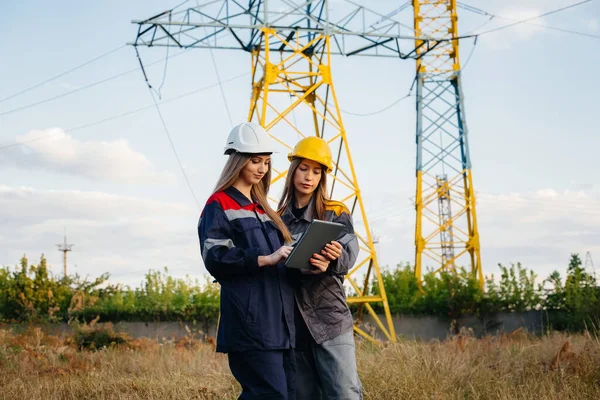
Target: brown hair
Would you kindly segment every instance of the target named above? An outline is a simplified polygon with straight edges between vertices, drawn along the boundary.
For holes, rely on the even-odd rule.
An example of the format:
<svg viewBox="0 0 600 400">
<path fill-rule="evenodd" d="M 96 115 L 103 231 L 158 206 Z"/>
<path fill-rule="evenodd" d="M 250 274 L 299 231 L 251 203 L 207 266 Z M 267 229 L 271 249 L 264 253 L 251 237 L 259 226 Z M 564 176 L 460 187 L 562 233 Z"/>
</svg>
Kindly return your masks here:
<svg viewBox="0 0 600 400">
<path fill-rule="evenodd" d="M 251 195 L 261 206 L 283 236 L 285 242 L 290 242 L 292 239 L 288 229 L 279 216 L 269 204 L 267 196 L 270 187 L 271 177 L 271 168 L 270 165 L 267 172 L 258 184 L 252 185 L 251 191 Z M 213 193 L 222 191 L 230 187 L 235 183 L 244 167 L 250 162 L 251 158 L 256 155 L 234 152 L 229 157 L 222 171 Z"/>
<path fill-rule="evenodd" d="M 312 193 L 313 203 L 313 214 L 316 219 L 325 220 L 326 216 L 326 207 L 329 201 L 329 198 L 327 194 L 327 168 L 321 164 L 321 176 L 317 189 Z M 289 167 L 286 179 L 283 193 L 278 205 L 278 212 L 281 216 L 295 198 L 294 176 L 299 166 L 304 159 L 297 157 L 292 160 Z"/>
</svg>

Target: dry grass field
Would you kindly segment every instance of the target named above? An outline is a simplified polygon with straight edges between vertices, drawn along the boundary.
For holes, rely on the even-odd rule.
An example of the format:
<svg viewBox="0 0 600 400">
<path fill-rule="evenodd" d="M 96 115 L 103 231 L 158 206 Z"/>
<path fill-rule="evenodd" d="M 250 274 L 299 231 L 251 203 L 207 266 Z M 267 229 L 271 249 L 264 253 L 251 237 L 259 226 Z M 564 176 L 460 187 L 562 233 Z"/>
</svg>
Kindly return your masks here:
<svg viewBox="0 0 600 400">
<path fill-rule="evenodd" d="M 378 348 L 368 343 L 358 342 L 357 356 L 366 399 L 600 399 L 600 340 L 588 334 L 578 335 L 553 334 L 539 339 L 520 331 L 510 335 L 477 339 L 464 335 L 453 336 L 442 342 L 401 341 L 393 344 L 383 344 Z M 91 344 L 75 337 L 62 339 L 44 334 L 37 327 L 16 335 L 7 329 L 0 330 L 0 399 L 235 399 L 239 388 L 229 371 L 225 356 L 215 353 L 213 343 L 205 343 L 191 338 L 161 343 L 145 339 L 131 340 L 123 337 L 123 343 L 94 350 L 79 350 L 80 346 Z"/>
</svg>

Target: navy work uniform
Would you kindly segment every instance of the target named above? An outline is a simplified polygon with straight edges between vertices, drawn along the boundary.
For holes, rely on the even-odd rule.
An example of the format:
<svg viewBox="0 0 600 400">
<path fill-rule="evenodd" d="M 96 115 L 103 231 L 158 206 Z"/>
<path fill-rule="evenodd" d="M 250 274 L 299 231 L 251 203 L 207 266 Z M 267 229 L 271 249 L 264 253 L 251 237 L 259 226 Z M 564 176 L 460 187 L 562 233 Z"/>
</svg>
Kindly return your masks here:
<svg viewBox="0 0 600 400">
<path fill-rule="evenodd" d="M 336 240 L 342 245 L 342 255 L 336 260 L 330 262 L 327 270 L 323 273 L 312 275 L 296 275 L 296 329 L 297 391 L 296 396 L 298 400 L 347 399 L 347 400 L 362 399 L 362 385 L 358 375 L 355 356 L 355 346 L 353 334 L 353 319 L 347 303 L 343 284 L 345 276 L 356 261 L 359 251 L 358 239 L 354 233 L 352 218 L 346 206 L 342 203 L 329 200 L 326 204 L 325 220 L 343 224 L 345 229 Z M 282 213 L 282 217 L 295 242 L 299 240 L 315 217 L 314 212 L 314 196 L 307 206 L 299 209 L 291 202 Z"/>
<path fill-rule="evenodd" d="M 258 267 L 258 257 L 271 254 L 283 245 L 282 235 L 258 203 L 252 202 L 233 186 L 223 191 L 215 193 L 209 198 L 201 215 L 198 227 L 202 257 L 209 273 L 217 280 L 221 287 L 220 306 L 220 320 L 217 335 L 217 352 L 227 353 L 231 372 L 241 385 L 243 390 L 240 399 L 295 399 L 295 365 L 294 290 L 284 265 Z"/>
</svg>

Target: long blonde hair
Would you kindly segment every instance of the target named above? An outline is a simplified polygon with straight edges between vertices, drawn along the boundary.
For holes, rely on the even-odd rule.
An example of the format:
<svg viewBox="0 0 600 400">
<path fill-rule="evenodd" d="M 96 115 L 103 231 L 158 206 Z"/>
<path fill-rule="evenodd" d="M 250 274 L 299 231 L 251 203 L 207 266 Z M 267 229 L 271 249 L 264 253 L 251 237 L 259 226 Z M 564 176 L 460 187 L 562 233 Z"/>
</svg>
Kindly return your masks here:
<svg viewBox="0 0 600 400">
<path fill-rule="evenodd" d="M 325 220 L 326 216 L 326 208 L 329 201 L 329 197 L 327 193 L 327 168 L 321 165 L 321 176 L 317 189 L 312 193 L 313 205 L 313 214 L 316 219 Z M 281 216 L 295 199 L 295 195 L 294 176 L 299 166 L 304 159 L 305 158 L 294 158 L 291 162 L 288 171 L 282 196 L 278 205 L 278 212 Z"/>
<path fill-rule="evenodd" d="M 258 184 L 251 185 L 251 195 L 260 205 L 279 230 L 284 238 L 284 242 L 290 242 L 292 239 L 289 231 L 279 215 L 272 208 L 269 204 L 267 196 L 270 187 L 271 177 L 271 169 L 270 165 L 267 172 Z M 224 190 L 232 186 L 238 179 L 242 170 L 250 161 L 254 155 L 234 152 L 229 157 L 222 171 L 219 179 L 215 187 L 213 194 Z"/>
</svg>

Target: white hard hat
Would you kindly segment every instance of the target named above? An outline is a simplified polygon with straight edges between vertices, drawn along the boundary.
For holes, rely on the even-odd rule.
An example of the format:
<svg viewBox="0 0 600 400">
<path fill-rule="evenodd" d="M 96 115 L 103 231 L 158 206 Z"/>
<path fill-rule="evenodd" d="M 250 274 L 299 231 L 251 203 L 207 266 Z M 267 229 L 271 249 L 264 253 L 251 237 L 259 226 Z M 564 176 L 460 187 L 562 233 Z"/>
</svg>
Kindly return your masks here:
<svg viewBox="0 0 600 400">
<path fill-rule="evenodd" d="M 266 130 L 261 126 L 254 122 L 244 122 L 234 127 L 230 132 L 228 136 L 224 154 L 230 154 L 235 151 L 241 153 L 261 154 L 262 153 L 271 153 L 275 152 L 275 143 Z"/>
</svg>

